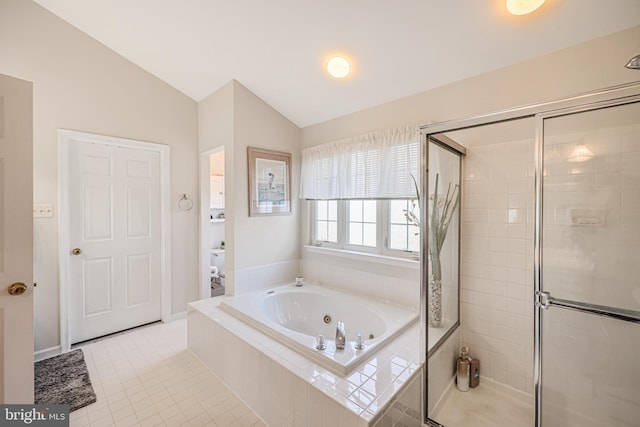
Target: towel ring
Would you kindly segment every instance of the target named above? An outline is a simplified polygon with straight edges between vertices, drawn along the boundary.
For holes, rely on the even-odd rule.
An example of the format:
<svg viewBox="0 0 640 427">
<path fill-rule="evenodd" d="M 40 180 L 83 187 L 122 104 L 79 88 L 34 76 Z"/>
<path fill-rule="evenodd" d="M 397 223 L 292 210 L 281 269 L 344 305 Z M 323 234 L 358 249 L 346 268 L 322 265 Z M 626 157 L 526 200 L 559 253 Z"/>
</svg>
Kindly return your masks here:
<svg viewBox="0 0 640 427">
<path fill-rule="evenodd" d="M 192 209 L 193 207 L 193 201 L 186 195 L 188 194 L 183 194 L 181 198 L 179 199 L 178 204 L 178 209 L 182 211 L 188 211 Z"/>
</svg>

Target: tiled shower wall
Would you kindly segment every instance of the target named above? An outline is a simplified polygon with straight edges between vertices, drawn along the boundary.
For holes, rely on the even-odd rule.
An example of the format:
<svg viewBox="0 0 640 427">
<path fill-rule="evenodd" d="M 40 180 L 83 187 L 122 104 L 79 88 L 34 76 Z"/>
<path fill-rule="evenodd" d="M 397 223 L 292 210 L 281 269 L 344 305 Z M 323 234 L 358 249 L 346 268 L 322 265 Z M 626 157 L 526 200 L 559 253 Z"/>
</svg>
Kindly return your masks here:
<svg viewBox="0 0 640 427">
<path fill-rule="evenodd" d="M 544 279 L 548 289 L 559 298 L 582 301 L 594 304 L 637 310 L 640 297 L 634 297 L 634 292 L 638 293 L 637 267 L 640 260 L 640 225 L 640 126 L 620 126 L 575 133 L 562 133 L 545 139 L 544 220 Z M 578 144 L 583 145 L 591 152 L 592 157 L 581 162 L 566 162 Z M 593 123 L 597 120 L 596 116 L 587 116 Z M 640 111 L 640 107 L 634 107 L 633 113 Z M 553 127 L 559 127 L 565 122 L 560 122 Z"/>
<path fill-rule="evenodd" d="M 481 377 L 489 378 L 529 394 L 533 393 L 533 249 L 534 193 L 534 139 L 469 148 L 464 160 L 461 253 L 461 346 L 468 346 L 472 357 L 481 360 Z"/>
</svg>

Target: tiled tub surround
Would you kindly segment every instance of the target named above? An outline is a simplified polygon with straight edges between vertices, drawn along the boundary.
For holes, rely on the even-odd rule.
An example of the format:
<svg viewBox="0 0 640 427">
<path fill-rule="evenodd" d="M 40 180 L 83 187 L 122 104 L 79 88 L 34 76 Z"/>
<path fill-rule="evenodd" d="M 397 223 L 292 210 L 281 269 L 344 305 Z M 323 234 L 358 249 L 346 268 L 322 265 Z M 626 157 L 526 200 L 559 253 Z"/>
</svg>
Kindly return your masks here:
<svg viewBox="0 0 640 427">
<path fill-rule="evenodd" d="M 188 348 L 198 357 L 270 426 L 312 427 L 316 426 L 337 427 L 352 427 L 405 425 L 420 426 L 421 407 L 420 384 L 421 377 L 419 352 L 420 334 L 417 322 L 355 369 L 350 375 L 343 377 L 334 374 L 268 336 L 220 309 L 219 304 L 229 296 L 190 303 L 188 314 Z M 405 389 L 409 390 L 406 394 L 401 392 Z"/>
<path fill-rule="evenodd" d="M 306 283 L 302 286 L 292 283 L 267 290 L 251 292 L 227 299 L 220 304 L 221 308 L 288 346 L 337 375 L 347 375 L 359 364 L 417 320 L 418 314 L 414 311 L 387 303 L 359 297 L 314 284 Z M 342 321 L 346 332 L 345 349 L 336 351 L 335 339 L 337 322 Z M 315 350 L 316 340 L 320 334 L 326 339 L 326 349 L 322 351 Z M 357 333 L 363 337 L 364 349 L 356 350 L 355 346 Z"/>
<path fill-rule="evenodd" d="M 461 346 L 469 346 L 472 357 L 481 360 L 481 375 L 529 394 L 533 394 L 533 239 L 534 189 L 534 140 L 528 140 L 469 148 L 465 159 L 462 210 L 461 269 Z"/>
<path fill-rule="evenodd" d="M 420 261 L 412 259 L 401 259 L 370 254 L 355 254 L 351 252 L 310 246 L 305 246 L 303 250 L 303 257 L 300 265 L 302 274 L 306 280 L 316 283 L 327 284 L 334 288 L 343 289 L 348 292 L 386 301 L 418 310 L 420 302 Z"/>
<path fill-rule="evenodd" d="M 296 259 L 281 262 L 242 269 L 234 270 L 234 290 L 233 294 L 236 295 L 270 288 L 278 284 L 285 283 L 293 278 L 300 275 L 300 260 Z M 227 275 L 227 284 L 229 280 L 229 275 Z"/>
</svg>

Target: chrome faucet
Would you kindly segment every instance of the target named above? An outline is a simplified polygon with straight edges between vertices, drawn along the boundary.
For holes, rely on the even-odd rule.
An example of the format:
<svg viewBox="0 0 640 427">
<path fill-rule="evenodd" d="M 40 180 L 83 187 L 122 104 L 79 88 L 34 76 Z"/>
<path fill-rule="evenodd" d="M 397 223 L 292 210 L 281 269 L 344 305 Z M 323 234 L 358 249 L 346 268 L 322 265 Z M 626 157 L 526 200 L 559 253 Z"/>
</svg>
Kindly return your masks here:
<svg viewBox="0 0 640 427">
<path fill-rule="evenodd" d="M 346 335 L 345 331 L 344 324 L 341 320 L 337 322 L 336 335 L 335 342 L 336 346 L 336 350 L 344 350 L 346 341 Z"/>
</svg>

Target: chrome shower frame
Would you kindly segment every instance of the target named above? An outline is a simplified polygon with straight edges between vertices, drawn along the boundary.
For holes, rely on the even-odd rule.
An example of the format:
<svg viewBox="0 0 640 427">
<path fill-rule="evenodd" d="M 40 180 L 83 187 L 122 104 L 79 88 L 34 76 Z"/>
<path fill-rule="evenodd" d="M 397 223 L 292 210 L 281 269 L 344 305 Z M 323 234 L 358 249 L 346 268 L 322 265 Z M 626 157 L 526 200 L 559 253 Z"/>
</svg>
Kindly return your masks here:
<svg viewBox="0 0 640 427">
<path fill-rule="evenodd" d="M 542 183 L 544 120 L 553 117 L 617 105 L 640 102 L 640 80 L 553 101 L 512 108 L 469 117 L 421 126 L 421 170 L 426 172 L 428 163 L 428 139 L 436 134 L 456 131 L 534 117 L 536 121 L 535 142 L 535 205 L 534 228 L 534 291 L 531 297 L 531 308 L 534 314 L 534 427 L 541 427 L 542 366 L 541 313 L 543 309 L 542 276 Z M 421 302 L 421 348 L 425 363 L 423 390 L 424 421 L 427 425 L 440 426 L 437 420 L 428 419 L 428 364 L 427 345 L 428 341 L 427 292 L 429 269 L 426 253 L 427 247 L 427 232 L 426 209 L 421 205 L 422 220 L 421 224 Z M 428 173 L 422 173 L 421 188 L 422 195 L 428 187 Z M 587 307 L 595 312 L 599 311 L 597 307 Z M 562 301 L 556 300 L 556 305 L 561 305 Z M 595 313 L 603 315 L 612 316 L 608 313 Z"/>
</svg>

